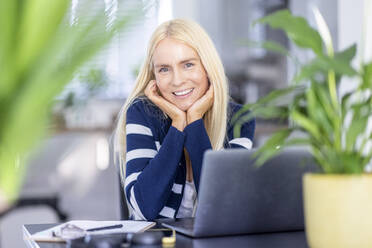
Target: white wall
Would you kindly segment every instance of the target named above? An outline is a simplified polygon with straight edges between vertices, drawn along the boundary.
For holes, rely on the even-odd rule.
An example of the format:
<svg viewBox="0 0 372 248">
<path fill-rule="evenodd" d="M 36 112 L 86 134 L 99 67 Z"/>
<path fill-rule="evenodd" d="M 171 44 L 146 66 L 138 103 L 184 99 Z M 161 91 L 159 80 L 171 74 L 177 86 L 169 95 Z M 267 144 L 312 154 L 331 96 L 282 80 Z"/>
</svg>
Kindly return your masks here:
<svg viewBox="0 0 372 248">
<path fill-rule="evenodd" d="M 340 12 L 338 20 L 339 30 L 339 34 L 338 38 L 339 40 L 338 49 L 342 50 L 350 46 L 355 43 L 357 44 L 357 54 L 353 62 L 354 67 L 358 67 L 361 57 L 362 34 L 363 28 L 362 24 L 363 22 L 363 0 L 347 1 L 343 0 L 339 0 L 338 12 Z M 356 79 L 344 78 L 341 83 L 340 88 L 340 95 L 344 94 L 348 91 L 356 87 L 357 81 Z"/>
<path fill-rule="evenodd" d="M 357 57 L 357 61 L 363 60 L 367 61 L 372 59 L 372 15 L 372 0 L 339 0 L 338 10 L 339 14 L 338 22 L 339 26 L 339 48 L 343 49 L 347 47 L 356 42 L 358 46 Z M 365 45 L 362 41 L 363 37 L 365 37 Z M 362 48 L 363 44 L 365 46 Z"/>
</svg>

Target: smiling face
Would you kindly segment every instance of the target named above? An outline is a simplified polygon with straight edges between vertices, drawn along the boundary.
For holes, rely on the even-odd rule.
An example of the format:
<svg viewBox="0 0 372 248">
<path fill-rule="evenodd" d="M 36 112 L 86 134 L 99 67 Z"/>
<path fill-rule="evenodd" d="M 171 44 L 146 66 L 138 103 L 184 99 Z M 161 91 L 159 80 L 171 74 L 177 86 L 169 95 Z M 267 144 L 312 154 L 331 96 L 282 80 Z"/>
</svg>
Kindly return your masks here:
<svg viewBox="0 0 372 248">
<path fill-rule="evenodd" d="M 209 86 L 207 74 L 201 62 L 199 55 L 194 49 L 182 42 L 171 38 L 166 38 L 160 41 L 154 52 L 153 57 L 154 73 L 158 88 L 163 97 L 183 111 L 187 111 L 193 103 L 202 97 L 207 90 Z"/>
</svg>

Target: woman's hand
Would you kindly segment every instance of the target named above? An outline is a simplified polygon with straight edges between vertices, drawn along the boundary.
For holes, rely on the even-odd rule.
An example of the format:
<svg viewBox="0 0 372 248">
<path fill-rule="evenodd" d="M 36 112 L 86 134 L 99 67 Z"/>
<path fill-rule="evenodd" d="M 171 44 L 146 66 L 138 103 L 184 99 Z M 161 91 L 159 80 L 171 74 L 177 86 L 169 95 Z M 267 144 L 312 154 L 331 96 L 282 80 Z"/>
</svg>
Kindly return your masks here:
<svg viewBox="0 0 372 248">
<path fill-rule="evenodd" d="M 187 111 L 187 124 L 189 124 L 197 120 L 202 118 L 207 111 L 212 107 L 214 100 L 214 93 L 213 86 L 212 83 L 206 93 L 191 106 Z"/>
<path fill-rule="evenodd" d="M 157 86 L 155 80 L 151 80 L 148 84 L 144 92 L 147 97 L 164 112 L 172 119 L 172 126 L 173 126 L 178 129 L 178 130 L 183 131 L 186 125 L 186 113 L 165 99 L 159 94 Z"/>
</svg>

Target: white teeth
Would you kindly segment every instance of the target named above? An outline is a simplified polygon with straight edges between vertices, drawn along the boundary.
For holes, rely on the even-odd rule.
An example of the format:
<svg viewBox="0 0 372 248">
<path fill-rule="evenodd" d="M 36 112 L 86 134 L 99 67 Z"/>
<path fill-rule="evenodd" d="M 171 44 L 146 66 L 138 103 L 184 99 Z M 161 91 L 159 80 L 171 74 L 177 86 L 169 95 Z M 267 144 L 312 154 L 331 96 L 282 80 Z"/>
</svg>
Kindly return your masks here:
<svg viewBox="0 0 372 248">
<path fill-rule="evenodd" d="M 173 92 L 174 94 L 178 96 L 182 96 L 187 94 L 191 92 L 193 89 L 189 89 L 185 90 L 176 92 Z"/>
</svg>

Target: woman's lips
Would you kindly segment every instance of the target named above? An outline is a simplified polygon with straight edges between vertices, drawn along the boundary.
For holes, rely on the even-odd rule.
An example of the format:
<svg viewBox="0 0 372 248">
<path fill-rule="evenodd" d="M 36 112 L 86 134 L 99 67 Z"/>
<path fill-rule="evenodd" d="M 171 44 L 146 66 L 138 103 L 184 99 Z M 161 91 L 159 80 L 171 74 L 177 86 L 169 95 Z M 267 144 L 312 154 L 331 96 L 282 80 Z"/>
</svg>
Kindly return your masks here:
<svg viewBox="0 0 372 248">
<path fill-rule="evenodd" d="M 178 91 L 173 92 L 173 95 L 177 98 L 185 98 L 192 94 L 192 93 L 194 89 L 195 88 L 190 88 L 192 89 L 189 89 Z"/>
</svg>

